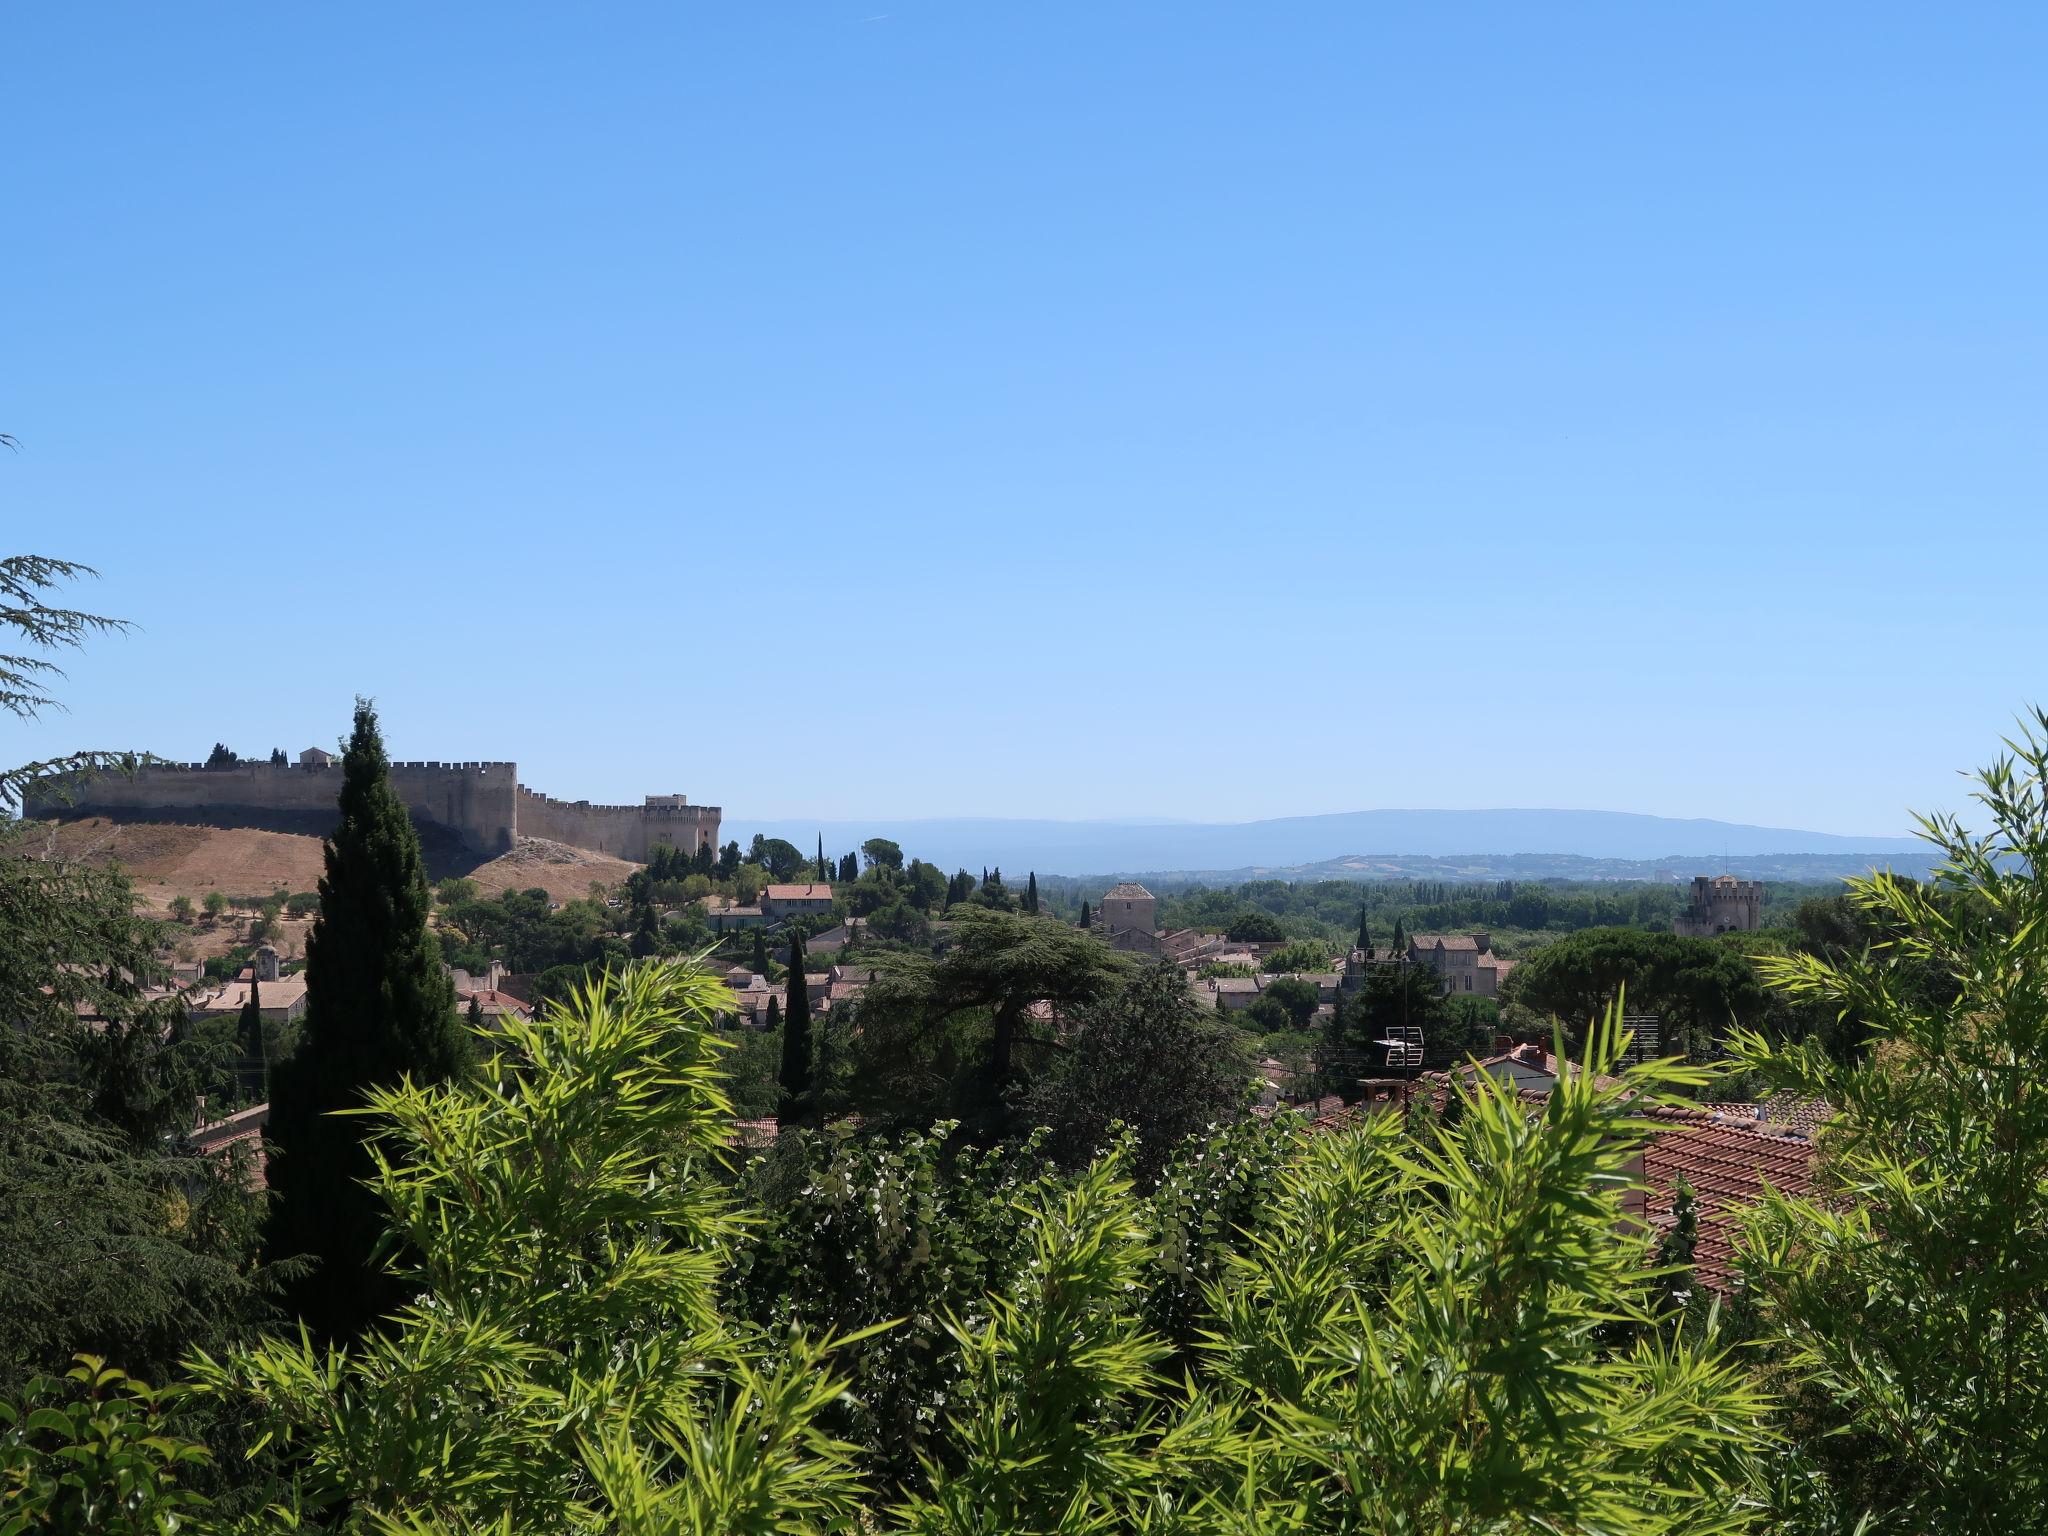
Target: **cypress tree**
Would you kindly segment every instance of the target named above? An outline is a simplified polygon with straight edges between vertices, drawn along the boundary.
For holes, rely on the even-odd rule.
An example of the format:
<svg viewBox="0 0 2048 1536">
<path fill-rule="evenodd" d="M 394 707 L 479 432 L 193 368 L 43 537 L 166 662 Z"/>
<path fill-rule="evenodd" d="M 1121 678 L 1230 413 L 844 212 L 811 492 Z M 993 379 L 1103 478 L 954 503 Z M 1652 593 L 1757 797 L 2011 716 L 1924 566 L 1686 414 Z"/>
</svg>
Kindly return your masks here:
<svg viewBox="0 0 2048 1536">
<path fill-rule="evenodd" d="M 832 877 L 832 872 L 827 863 L 822 841 L 822 832 L 818 837 L 816 859 L 817 879 L 818 883 L 829 883 Z"/>
<path fill-rule="evenodd" d="M 781 1007 L 779 999 L 771 995 L 767 1007 L 765 1029 L 770 1032 L 781 1029 Z"/>
<path fill-rule="evenodd" d="M 1039 911 L 1039 900 L 1038 889 L 1034 870 L 1029 872 L 1027 890 L 1025 897 L 1025 911 L 1032 915 L 1037 915 Z"/>
<path fill-rule="evenodd" d="M 1085 899 L 1081 907 L 1079 925 L 1083 930 L 1092 927 L 1092 918 L 1090 905 Z"/>
<path fill-rule="evenodd" d="M 473 994 L 469 1000 L 466 1012 L 466 1023 L 471 1030 L 478 1030 L 485 1026 L 486 1020 L 479 997 Z"/>
<path fill-rule="evenodd" d="M 768 951 L 764 931 L 758 928 L 754 930 L 751 963 L 755 973 L 765 978 L 770 972 Z"/>
<path fill-rule="evenodd" d="M 805 959 L 801 932 L 791 931 L 787 983 L 787 1000 L 783 1013 L 783 1029 L 779 1100 L 777 1116 L 779 1124 L 787 1125 L 801 1121 L 808 1111 L 811 1081 L 811 1045 Z"/>
<path fill-rule="evenodd" d="M 364 1117 L 335 1114 L 359 1106 L 367 1088 L 394 1085 L 406 1073 L 416 1080 L 445 1080 L 469 1069 L 470 1049 L 456 1016 L 453 988 L 427 922 L 431 899 L 417 836 L 389 780 L 388 762 L 370 702 L 359 698 L 343 763 L 339 826 L 325 842 L 319 913 L 306 942 L 308 1005 L 299 1049 L 272 1075 L 268 1177 L 275 1198 L 264 1238 L 271 1260 L 309 1254 L 318 1265 L 291 1286 L 287 1300 L 318 1338 L 339 1341 L 354 1336 L 404 1302 L 405 1288 L 371 1261 L 384 1230 L 380 1204 L 363 1183 L 374 1170 L 364 1139 L 373 1127 Z"/>
<path fill-rule="evenodd" d="M 645 958 L 654 954 L 659 949 L 660 931 L 655 911 L 651 904 L 643 904 L 639 910 L 636 926 L 629 945 L 631 954 L 636 958 Z"/>
<path fill-rule="evenodd" d="M 1371 950 L 1371 942 L 1368 921 L 1368 908 L 1362 903 L 1360 913 L 1356 947 L 1367 951 Z"/>
<path fill-rule="evenodd" d="M 239 1017 L 237 1034 L 241 1063 L 239 1075 L 244 1088 L 258 1098 L 263 1094 L 266 1071 L 264 1034 L 261 1015 L 260 982 L 252 973 L 249 996 Z"/>
<path fill-rule="evenodd" d="M 1401 919 L 1397 918 L 1394 925 L 1392 941 L 1392 951 L 1397 959 L 1405 950 L 1406 944 L 1403 924 Z"/>
</svg>

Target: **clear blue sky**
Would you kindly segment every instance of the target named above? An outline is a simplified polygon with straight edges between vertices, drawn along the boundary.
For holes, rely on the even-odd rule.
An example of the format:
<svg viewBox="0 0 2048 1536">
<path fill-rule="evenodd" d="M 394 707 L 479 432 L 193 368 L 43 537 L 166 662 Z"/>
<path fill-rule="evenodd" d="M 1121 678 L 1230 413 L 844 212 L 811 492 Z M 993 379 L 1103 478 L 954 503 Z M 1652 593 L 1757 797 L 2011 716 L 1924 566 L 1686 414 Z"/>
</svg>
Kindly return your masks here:
<svg viewBox="0 0 2048 1536">
<path fill-rule="evenodd" d="M 67 715 L 7 735 L 14 758 L 72 745 L 261 751 L 335 739 L 357 690 L 376 695 L 398 756 L 517 758 L 527 783 L 572 798 L 680 790 L 744 816 L 968 813 L 1221 819 L 1379 807 L 1574 806 L 1893 833 L 1906 807 L 1943 805 L 2043 684 L 2048 274 L 2048 10 L 2036 6 L 849 3 L 12 6 L 0 52 L 0 129 L 8 150 L 0 323 L 0 496 L 10 543 L 99 566 L 90 602 L 140 625 L 73 664 Z"/>
</svg>

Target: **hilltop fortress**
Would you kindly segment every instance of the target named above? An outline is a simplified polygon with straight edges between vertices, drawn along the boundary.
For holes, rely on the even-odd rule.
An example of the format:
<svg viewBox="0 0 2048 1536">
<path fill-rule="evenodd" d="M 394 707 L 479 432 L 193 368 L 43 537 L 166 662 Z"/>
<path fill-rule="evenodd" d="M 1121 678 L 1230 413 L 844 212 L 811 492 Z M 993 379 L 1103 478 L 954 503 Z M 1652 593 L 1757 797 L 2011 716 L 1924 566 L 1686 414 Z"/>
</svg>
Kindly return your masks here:
<svg viewBox="0 0 2048 1536">
<path fill-rule="evenodd" d="M 520 838 L 542 838 L 627 860 L 645 863 L 654 845 L 667 844 L 689 853 L 717 845 L 721 813 L 719 807 L 691 806 L 681 794 L 648 795 L 639 806 L 560 801 L 519 785 L 514 762 L 392 762 L 389 779 L 415 819 L 444 828 L 486 857 L 509 851 Z M 210 812 L 228 819 L 277 819 L 322 831 L 330 829 L 337 813 L 343 771 L 333 754 L 308 748 L 295 764 L 249 761 L 212 769 L 196 764 L 153 763 L 130 775 L 104 774 L 76 784 L 50 782 L 27 794 L 23 814 L 31 819 L 106 815 L 121 819 L 203 819 Z"/>
</svg>

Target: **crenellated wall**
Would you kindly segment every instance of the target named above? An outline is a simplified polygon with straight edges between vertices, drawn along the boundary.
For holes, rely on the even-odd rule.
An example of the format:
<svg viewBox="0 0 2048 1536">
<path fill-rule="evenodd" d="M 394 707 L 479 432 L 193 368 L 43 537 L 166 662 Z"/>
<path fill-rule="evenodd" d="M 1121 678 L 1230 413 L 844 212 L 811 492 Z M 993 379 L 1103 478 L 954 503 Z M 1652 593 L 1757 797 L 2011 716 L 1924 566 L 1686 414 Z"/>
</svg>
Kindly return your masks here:
<svg viewBox="0 0 2048 1536">
<path fill-rule="evenodd" d="M 519 786 L 514 762 L 392 762 L 390 780 L 414 818 L 450 829 L 474 850 L 490 856 L 509 850 L 518 837 L 541 837 L 643 863 L 654 845 L 664 843 L 692 852 L 702 845 L 715 846 L 720 823 L 719 808 L 689 806 L 681 795 L 649 796 L 642 806 L 623 806 L 559 801 Z M 155 764 L 128 775 L 100 775 L 70 789 L 54 782 L 28 793 L 23 813 L 31 819 L 102 814 L 145 816 L 153 812 L 190 816 L 212 813 L 301 817 L 310 828 L 325 831 L 336 816 L 343 771 L 338 762 L 316 767 L 250 762 L 214 770 L 195 764 Z"/>
<path fill-rule="evenodd" d="M 668 844 L 691 854 L 703 846 L 716 847 L 721 815 L 719 807 L 688 806 L 680 795 L 649 796 L 643 805 L 609 805 L 560 801 L 519 786 L 516 792 L 518 836 L 539 837 L 637 862 L 645 862 L 655 844 Z"/>
</svg>

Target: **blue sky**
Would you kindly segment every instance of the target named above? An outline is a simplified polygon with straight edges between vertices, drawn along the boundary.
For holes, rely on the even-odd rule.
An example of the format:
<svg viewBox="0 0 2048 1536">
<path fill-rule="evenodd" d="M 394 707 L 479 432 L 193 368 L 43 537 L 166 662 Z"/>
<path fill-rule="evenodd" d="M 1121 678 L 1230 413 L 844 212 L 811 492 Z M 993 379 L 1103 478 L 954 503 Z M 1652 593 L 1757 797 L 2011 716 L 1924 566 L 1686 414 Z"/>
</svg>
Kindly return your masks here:
<svg viewBox="0 0 2048 1536">
<path fill-rule="evenodd" d="M 99 566 L 89 601 L 140 626 L 72 664 L 66 715 L 11 733 L 14 758 L 76 745 L 259 751 L 334 739 L 358 690 L 376 695 L 398 756 L 516 758 L 533 786 L 602 800 L 679 789 L 741 817 L 948 814 L 1226 819 L 1383 807 L 1581 806 L 1878 833 L 1943 804 L 2041 686 L 2048 383 L 2048 114 L 2038 89 L 2048 12 L 2033 6 L 1022 5 L 867 0 L 773 5 L 12 7 L 0 72 L 7 170 L 0 321 L 0 501 L 12 543 Z"/>
</svg>

